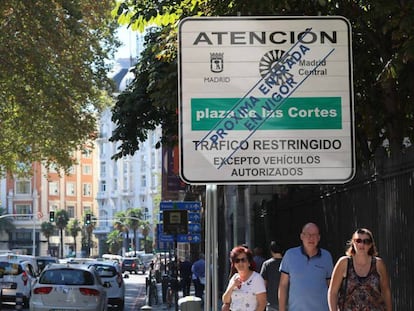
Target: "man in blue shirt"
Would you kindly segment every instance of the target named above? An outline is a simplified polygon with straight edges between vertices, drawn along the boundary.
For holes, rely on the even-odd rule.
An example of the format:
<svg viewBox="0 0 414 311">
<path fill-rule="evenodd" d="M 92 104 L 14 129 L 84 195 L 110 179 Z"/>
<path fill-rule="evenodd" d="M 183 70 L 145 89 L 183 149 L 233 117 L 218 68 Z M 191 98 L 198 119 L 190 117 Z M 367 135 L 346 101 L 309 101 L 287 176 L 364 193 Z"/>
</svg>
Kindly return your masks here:
<svg viewBox="0 0 414 311">
<path fill-rule="evenodd" d="M 201 253 L 198 260 L 194 262 L 191 269 L 195 290 L 195 296 L 200 298 L 203 299 L 203 296 L 205 284 L 205 259 L 204 254 Z"/>
<path fill-rule="evenodd" d="M 280 267 L 281 275 L 279 285 L 279 311 L 328 311 L 327 294 L 328 287 L 333 267 L 332 255 L 327 250 L 317 247 L 320 240 L 320 234 L 318 226 L 313 223 L 308 223 L 302 229 L 300 237 L 302 241 L 302 245 L 288 250 L 283 257 Z"/>
</svg>

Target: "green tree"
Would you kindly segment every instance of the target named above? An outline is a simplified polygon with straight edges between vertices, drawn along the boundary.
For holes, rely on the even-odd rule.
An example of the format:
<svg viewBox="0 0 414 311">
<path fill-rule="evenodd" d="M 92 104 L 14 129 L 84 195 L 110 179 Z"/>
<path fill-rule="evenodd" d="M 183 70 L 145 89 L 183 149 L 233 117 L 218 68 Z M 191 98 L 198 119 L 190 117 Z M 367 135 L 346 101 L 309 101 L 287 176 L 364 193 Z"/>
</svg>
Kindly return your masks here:
<svg viewBox="0 0 414 311">
<path fill-rule="evenodd" d="M 0 232 L 10 232 L 16 229 L 12 221 L 9 217 L 2 217 L 4 218 L 0 218 Z M 4 215 L 6 214 L 6 210 L 4 208 L 0 207 L 0 215 Z"/>
<path fill-rule="evenodd" d="M 137 2 L 125 0 L 119 3 L 114 13 L 120 23 L 129 24 L 134 29 L 141 31 L 146 27 L 155 24 L 161 26 L 148 32 L 145 49 L 140 60 L 135 67 L 136 78 L 127 90 L 119 96 L 113 110 L 113 120 L 117 125 L 111 140 L 122 142 L 115 158 L 135 153 L 139 148 L 139 142 L 146 139 L 147 131 L 153 129 L 154 125 L 161 124 L 167 127 L 160 143 L 171 142 L 177 133 L 177 123 L 176 68 L 176 22 L 183 17 L 196 15 L 213 16 L 246 16 L 265 15 L 269 16 L 286 15 L 296 16 L 341 15 L 349 19 L 352 25 L 355 105 L 355 121 L 357 150 L 360 163 L 369 163 L 378 147 L 388 142 L 390 154 L 398 154 L 404 146 L 403 141 L 406 136 L 413 140 L 412 124 L 414 120 L 414 77 L 412 73 L 414 69 L 414 1 L 369 0 L 365 1 L 316 0 L 312 1 L 294 0 L 275 1 L 271 0 L 256 1 L 234 0 L 185 0 L 173 2 L 165 0 L 155 1 L 146 0 Z"/>
<path fill-rule="evenodd" d="M 138 230 L 140 228 L 143 221 L 143 214 L 141 209 L 139 208 L 129 208 L 131 209 L 127 209 L 126 214 L 125 222 L 129 228 L 133 231 L 134 235 L 134 238 L 133 249 L 136 257 L 137 246 L 137 242 Z"/>
<path fill-rule="evenodd" d="M 126 238 L 124 241 L 124 245 L 125 249 L 128 249 L 129 233 L 129 228 L 125 222 L 126 214 L 124 211 L 120 211 L 115 214 L 115 219 L 113 225 L 114 228 L 120 232 L 124 232 L 126 236 Z"/>
<path fill-rule="evenodd" d="M 67 230 L 69 234 L 73 237 L 74 243 L 74 250 L 75 256 L 76 258 L 77 246 L 76 239 L 78 235 L 78 234 L 81 230 L 81 226 L 79 220 L 73 218 L 71 219 L 70 219 L 67 226 Z"/>
<path fill-rule="evenodd" d="M 123 237 L 122 236 L 122 232 L 121 232 L 118 230 L 113 230 L 108 234 L 106 242 L 109 246 L 109 249 L 112 254 L 119 254 L 119 252 L 122 246 Z"/>
<path fill-rule="evenodd" d="M 149 222 L 147 221 L 142 221 L 141 226 L 142 234 L 144 238 L 144 247 L 145 253 L 149 253 L 150 251 L 149 246 L 147 242 L 147 238 L 151 230 L 151 227 Z"/>
<path fill-rule="evenodd" d="M 113 4 L 113 0 L 84 0 L 80 1 L 40 0 L 1 0 L 0 5 L 0 126 L 0 173 L 28 171 L 32 162 L 41 161 L 47 165 L 54 163 L 67 170 L 73 163 L 72 151 L 82 148 L 96 133 L 96 112 L 109 102 L 108 92 L 113 88 L 107 74 L 110 66 L 106 59 L 111 59 L 118 44 L 113 33 L 117 26 L 110 14 Z"/>
<path fill-rule="evenodd" d="M 64 247 L 63 240 L 63 231 L 66 227 L 69 221 L 69 216 L 66 210 L 60 209 L 55 212 L 55 218 L 56 226 L 60 231 L 60 258 L 63 258 L 63 245 Z"/>
<path fill-rule="evenodd" d="M 50 254 L 50 237 L 52 236 L 55 229 L 55 226 L 50 222 L 46 221 L 41 223 L 41 229 L 40 229 L 43 235 L 46 237 L 48 246 L 48 254 Z"/>
</svg>

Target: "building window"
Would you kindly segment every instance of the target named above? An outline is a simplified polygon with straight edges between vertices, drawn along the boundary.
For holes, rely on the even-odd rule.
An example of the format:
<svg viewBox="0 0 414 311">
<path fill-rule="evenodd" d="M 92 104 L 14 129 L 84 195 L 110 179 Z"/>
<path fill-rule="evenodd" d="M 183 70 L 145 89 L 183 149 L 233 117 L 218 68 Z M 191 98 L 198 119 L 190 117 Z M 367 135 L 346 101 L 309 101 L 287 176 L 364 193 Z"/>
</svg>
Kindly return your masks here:
<svg viewBox="0 0 414 311">
<path fill-rule="evenodd" d="M 66 185 L 66 195 L 69 196 L 74 196 L 75 194 L 76 184 L 71 182 L 68 182 Z"/>
<path fill-rule="evenodd" d="M 91 196 L 92 192 L 92 185 L 89 183 L 84 183 L 83 186 L 83 193 L 82 191 L 83 196 Z"/>
<path fill-rule="evenodd" d="M 106 192 L 106 182 L 107 181 L 103 180 L 101 181 L 100 182 L 100 191 L 102 192 Z"/>
<path fill-rule="evenodd" d="M 83 171 L 83 175 L 91 175 L 92 173 L 92 169 L 91 165 L 85 164 L 86 165 L 83 165 L 82 169 Z"/>
<path fill-rule="evenodd" d="M 113 190 L 116 191 L 118 190 L 118 179 L 115 178 L 113 181 Z"/>
<path fill-rule="evenodd" d="M 58 173 L 58 167 L 55 163 L 51 163 L 48 169 L 48 171 L 51 173 Z"/>
<path fill-rule="evenodd" d="M 30 194 L 31 192 L 31 182 L 28 180 L 17 180 L 15 184 L 15 191 L 17 195 L 22 194 Z"/>
<path fill-rule="evenodd" d="M 75 207 L 73 206 L 67 206 L 67 211 L 69 218 L 74 218 L 75 216 Z"/>
<path fill-rule="evenodd" d="M 91 158 L 92 151 L 91 150 L 86 148 L 87 149 L 83 149 L 82 152 L 82 157 L 85 158 Z"/>
<path fill-rule="evenodd" d="M 123 190 L 127 192 L 128 190 L 129 192 L 129 180 L 128 176 L 124 176 L 123 181 Z"/>
<path fill-rule="evenodd" d="M 32 240 L 32 233 L 30 232 L 16 232 L 16 240 L 23 241 L 23 240 L 30 241 Z"/>
<path fill-rule="evenodd" d="M 146 187 L 147 182 L 146 181 L 146 175 L 142 175 L 141 178 L 141 187 Z"/>
<path fill-rule="evenodd" d="M 31 219 L 32 209 L 30 204 L 16 204 L 15 207 L 15 214 L 23 215 L 28 214 L 30 214 L 27 216 L 17 216 L 17 219 Z"/>
<path fill-rule="evenodd" d="M 123 165 L 123 173 L 126 174 L 128 173 L 129 169 L 129 163 L 128 162 L 124 162 Z"/>
<path fill-rule="evenodd" d="M 71 175 L 74 175 L 75 173 L 75 168 L 76 167 L 72 166 L 68 169 L 68 172 L 67 173 Z"/>
<path fill-rule="evenodd" d="M 105 177 L 106 175 L 106 163 L 104 162 L 103 161 L 100 165 L 100 175 L 101 177 Z"/>
<path fill-rule="evenodd" d="M 58 195 L 59 193 L 59 183 L 57 182 L 49 182 L 49 195 Z"/>
</svg>

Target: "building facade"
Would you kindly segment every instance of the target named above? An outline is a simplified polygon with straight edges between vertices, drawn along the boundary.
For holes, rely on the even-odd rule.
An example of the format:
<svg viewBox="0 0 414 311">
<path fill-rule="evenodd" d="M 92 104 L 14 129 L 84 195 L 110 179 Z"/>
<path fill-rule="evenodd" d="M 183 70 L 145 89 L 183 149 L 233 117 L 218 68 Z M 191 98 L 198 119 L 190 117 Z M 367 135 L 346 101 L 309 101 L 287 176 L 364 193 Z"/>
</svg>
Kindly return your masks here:
<svg viewBox="0 0 414 311">
<path fill-rule="evenodd" d="M 99 121 L 99 133 L 97 141 L 99 175 L 97 176 L 98 188 L 96 200 L 98 207 L 98 223 L 93 233 L 99 241 L 99 249 L 104 253 L 107 247 L 106 242 L 108 233 L 114 230 L 113 223 L 117 212 L 125 211 L 131 208 L 141 208 L 145 221 L 149 222 L 151 229 L 148 237 L 153 238 L 154 225 L 158 219 L 156 212 L 161 190 L 161 149 L 156 149 L 155 146 L 161 136 L 161 128 L 159 127 L 155 130 L 150 132 L 146 141 L 140 144 L 139 149 L 133 156 L 126 156 L 116 161 L 110 158 L 117 152 L 118 143 L 109 141 L 116 126 L 111 120 L 112 116 L 110 107 L 101 113 Z M 118 72 L 114 72 L 114 80 L 121 93 L 133 79 L 132 73 L 125 69 L 129 64 L 128 60 L 118 60 Z M 139 231 L 136 240 L 132 232 L 127 233 L 129 238 L 135 240 L 137 244 L 132 249 L 139 249 L 143 233 Z M 124 243 L 121 255 L 128 251 L 126 243 Z"/>
<path fill-rule="evenodd" d="M 18 250 L 24 253 L 38 255 L 45 255 L 49 254 L 59 256 L 60 252 L 60 232 L 56 229 L 48 240 L 42 233 L 41 226 L 43 222 L 49 222 L 49 211 L 66 210 L 70 219 L 78 219 L 83 226 L 83 216 L 87 213 L 97 214 L 96 194 L 97 184 L 95 176 L 96 169 L 95 148 L 84 148 L 84 150 L 75 152 L 74 156 L 78 164 L 73 166 L 66 175 L 52 167 L 48 169 L 40 163 L 33 163 L 33 175 L 29 178 L 20 178 L 12 176 L 8 176 L 1 181 L 1 206 L 4 210 L 4 215 L 14 224 L 15 229 L 10 232 L 1 231 L 0 250 Z M 78 249 L 74 250 L 75 240 L 64 231 L 63 244 L 63 251 L 64 257 L 74 251 L 80 253 L 81 241 L 81 234 L 78 235 L 76 243 Z M 97 253 L 96 247 L 91 253 Z"/>
</svg>

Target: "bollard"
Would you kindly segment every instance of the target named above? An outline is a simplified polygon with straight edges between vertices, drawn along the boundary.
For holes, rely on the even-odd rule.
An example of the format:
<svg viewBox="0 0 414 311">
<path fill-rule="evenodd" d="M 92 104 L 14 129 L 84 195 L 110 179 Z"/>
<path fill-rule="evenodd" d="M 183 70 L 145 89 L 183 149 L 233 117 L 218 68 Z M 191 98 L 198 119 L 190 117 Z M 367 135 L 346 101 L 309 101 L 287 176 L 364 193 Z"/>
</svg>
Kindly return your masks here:
<svg viewBox="0 0 414 311">
<path fill-rule="evenodd" d="M 180 298 L 178 301 L 179 310 L 184 311 L 202 311 L 202 302 L 201 298 L 193 296 L 185 296 L 187 297 Z"/>
<path fill-rule="evenodd" d="M 17 293 L 16 294 L 15 309 L 18 310 L 22 310 L 23 308 L 23 294 L 19 292 Z"/>
</svg>

